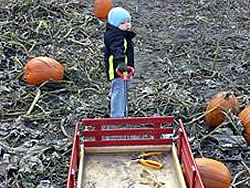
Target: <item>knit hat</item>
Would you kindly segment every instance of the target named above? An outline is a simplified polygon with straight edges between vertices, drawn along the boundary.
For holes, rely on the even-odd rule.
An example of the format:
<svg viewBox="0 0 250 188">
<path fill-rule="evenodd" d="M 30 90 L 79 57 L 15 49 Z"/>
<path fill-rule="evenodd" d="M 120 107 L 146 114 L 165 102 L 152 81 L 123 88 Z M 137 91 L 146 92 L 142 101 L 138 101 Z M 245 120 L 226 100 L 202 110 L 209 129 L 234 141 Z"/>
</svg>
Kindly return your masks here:
<svg viewBox="0 0 250 188">
<path fill-rule="evenodd" d="M 114 7 L 116 8 L 112 8 L 109 13 L 108 16 L 108 23 L 116 27 L 118 27 L 124 19 L 131 19 L 131 17 L 128 11 L 120 7 Z"/>
</svg>

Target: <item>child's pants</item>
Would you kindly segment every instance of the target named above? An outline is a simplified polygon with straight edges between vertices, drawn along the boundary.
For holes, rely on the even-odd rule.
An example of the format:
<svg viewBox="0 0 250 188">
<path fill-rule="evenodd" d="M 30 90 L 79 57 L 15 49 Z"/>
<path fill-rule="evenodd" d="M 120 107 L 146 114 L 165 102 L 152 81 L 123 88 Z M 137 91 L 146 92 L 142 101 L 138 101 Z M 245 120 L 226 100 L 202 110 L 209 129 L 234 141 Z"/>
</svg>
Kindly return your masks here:
<svg viewBox="0 0 250 188">
<path fill-rule="evenodd" d="M 128 96 L 128 87 L 130 81 L 128 79 L 127 84 L 127 89 L 125 88 L 124 87 L 124 81 L 120 78 L 115 78 L 112 82 L 110 93 L 111 97 L 111 112 L 110 117 L 113 118 L 123 118 L 128 113 L 126 112 L 125 111 L 125 105 L 127 105 L 127 100 L 125 96 Z M 128 111 L 128 107 L 126 107 L 127 112 Z M 125 93 L 126 90 L 126 95 Z"/>
</svg>

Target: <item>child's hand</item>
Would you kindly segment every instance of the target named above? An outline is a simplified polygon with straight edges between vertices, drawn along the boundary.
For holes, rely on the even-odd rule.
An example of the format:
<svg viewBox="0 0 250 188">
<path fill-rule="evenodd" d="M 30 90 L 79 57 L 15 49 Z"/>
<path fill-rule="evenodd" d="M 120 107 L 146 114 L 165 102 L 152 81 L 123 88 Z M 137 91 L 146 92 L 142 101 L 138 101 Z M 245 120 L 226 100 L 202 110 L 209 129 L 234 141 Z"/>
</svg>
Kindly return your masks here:
<svg viewBox="0 0 250 188">
<path fill-rule="evenodd" d="M 127 68 L 127 67 L 126 63 L 122 62 L 123 63 L 118 64 L 118 67 L 121 72 L 125 72 Z"/>
</svg>

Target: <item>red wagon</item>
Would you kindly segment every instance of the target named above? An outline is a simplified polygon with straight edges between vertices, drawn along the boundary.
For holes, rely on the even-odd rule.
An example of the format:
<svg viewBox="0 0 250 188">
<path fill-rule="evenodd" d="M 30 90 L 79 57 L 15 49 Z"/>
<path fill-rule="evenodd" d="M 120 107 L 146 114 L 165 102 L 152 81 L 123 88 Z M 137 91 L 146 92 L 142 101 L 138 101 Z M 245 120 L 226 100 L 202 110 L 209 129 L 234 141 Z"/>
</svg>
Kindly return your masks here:
<svg viewBox="0 0 250 188">
<path fill-rule="evenodd" d="M 178 187 L 183 188 L 187 187 L 192 188 L 204 188 L 199 172 L 195 163 L 184 127 L 182 121 L 178 119 L 177 150 L 173 136 L 175 129 L 169 125 L 174 122 L 174 117 L 137 117 L 135 118 L 111 118 L 89 119 L 84 119 L 76 124 L 71 157 L 68 175 L 67 188 L 80 187 L 116 188 L 123 187 L 169 187 L 173 188 Z M 162 165 L 163 167 L 159 169 L 154 169 L 132 160 L 133 157 L 140 156 L 148 152 L 160 152 L 159 156 L 153 156 L 153 159 Z M 116 129 L 109 129 L 114 126 Z M 183 171 L 186 173 L 184 178 Z M 131 128 L 123 128 L 129 126 Z"/>
</svg>

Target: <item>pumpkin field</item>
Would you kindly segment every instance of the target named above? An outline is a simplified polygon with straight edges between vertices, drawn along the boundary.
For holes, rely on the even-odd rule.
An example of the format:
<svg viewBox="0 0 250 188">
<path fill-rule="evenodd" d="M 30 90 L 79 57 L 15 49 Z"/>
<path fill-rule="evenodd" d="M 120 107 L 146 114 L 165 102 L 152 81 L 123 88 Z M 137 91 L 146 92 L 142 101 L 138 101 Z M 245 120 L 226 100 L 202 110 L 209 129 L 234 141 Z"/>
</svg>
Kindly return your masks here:
<svg viewBox="0 0 250 188">
<path fill-rule="evenodd" d="M 103 58 L 103 36 L 107 21 L 96 18 L 93 14 L 94 0 L 0 0 L 0 188 L 61 188 L 66 186 L 75 123 L 84 118 L 103 118 L 109 117 L 110 109 L 108 97 L 110 86 L 106 76 Z M 245 188 L 250 187 L 250 113 L 248 105 L 250 105 L 250 4 L 249 0 L 113 0 L 113 7 L 120 6 L 131 12 L 132 18 L 132 28 L 137 34 L 134 39 L 135 47 L 135 73 L 129 92 L 129 117 L 166 116 L 175 116 L 176 120 L 181 119 L 184 123 L 195 158 L 207 157 L 221 162 L 230 170 L 230 183 L 232 188 Z M 55 70 L 59 72 L 56 81 L 48 80 L 36 82 L 49 72 L 53 69 L 40 64 L 43 74 L 33 77 L 28 77 L 29 72 L 26 63 L 37 57 L 45 57 L 56 60 Z"/>
</svg>

